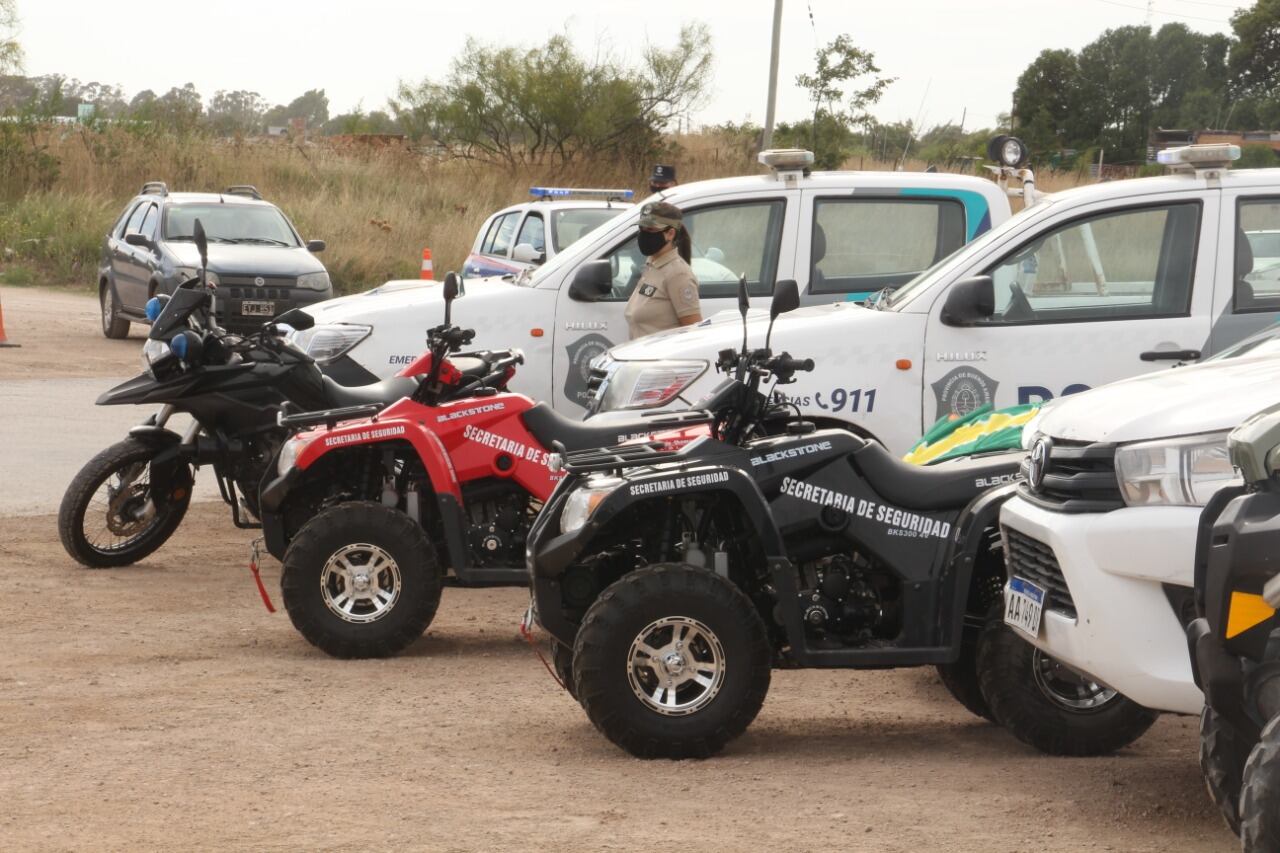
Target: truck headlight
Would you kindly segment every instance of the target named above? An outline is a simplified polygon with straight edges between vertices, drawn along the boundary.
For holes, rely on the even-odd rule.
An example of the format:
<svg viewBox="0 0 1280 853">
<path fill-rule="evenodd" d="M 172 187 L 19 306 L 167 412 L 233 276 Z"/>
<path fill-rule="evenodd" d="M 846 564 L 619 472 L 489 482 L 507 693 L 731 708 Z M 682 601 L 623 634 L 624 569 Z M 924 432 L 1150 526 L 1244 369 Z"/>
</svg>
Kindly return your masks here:
<svg viewBox="0 0 1280 853">
<path fill-rule="evenodd" d="M 297 459 L 304 448 L 311 442 L 308 438 L 294 437 L 286 441 L 280 451 L 277 461 L 277 476 L 283 476 L 295 467 Z"/>
<path fill-rule="evenodd" d="M 327 290 L 331 287 L 331 281 L 328 273 L 324 271 L 304 274 L 298 277 L 297 282 L 297 287 L 321 292 Z"/>
<path fill-rule="evenodd" d="M 1124 445 L 1118 448 L 1115 455 L 1116 474 L 1124 500 L 1129 506 L 1203 506 L 1221 488 L 1242 482 L 1231 463 L 1227 447 L 1228 431 L 1223 431 Z"/>
<path fill-rule="evenodd" d="M 317 361 L 324 362 L 331 361 L 344 355 L 371 333 L 372 326 L 353 324 L 326 324 L 316 326 L 293 334 L 290 339 L 293 344 Z"/>
<path fill-rule="evenodd" d="M 601 410 L 658 408 L 671 402 L 706 371 L 708 363 L 702 360 L 684 361 L 638 362 L 615 362 L 611 365 L 608 385 L 603 394 Z"/>
<path fill-rule="evenodd" d="M 624 480 L 614 477 L 590 477 L 584 484 L 570 494 L 561 517 L 561 533 L 570 533 L 579 529 L 583 526 L 601 502 L 623 484 Z"/>
</svg>

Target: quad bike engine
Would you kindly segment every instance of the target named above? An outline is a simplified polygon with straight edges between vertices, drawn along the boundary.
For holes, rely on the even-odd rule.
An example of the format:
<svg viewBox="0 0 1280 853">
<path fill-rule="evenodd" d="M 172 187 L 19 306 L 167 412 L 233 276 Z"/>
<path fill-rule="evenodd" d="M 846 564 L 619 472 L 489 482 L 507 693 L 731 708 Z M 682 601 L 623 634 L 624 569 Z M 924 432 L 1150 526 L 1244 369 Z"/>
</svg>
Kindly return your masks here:
<svg viewBox="0 0 1280 853">
<path fill-rule="evenodd" d="M 876 571 L 858 556 L 836 555 L 808 565 L 804 570 L 804 577 L 812 586 L 799 592 L 799 602 L 806 629 L 812 637 L 829 641 L 838 641 L 840 645 L 856 645 L 878 639 L 890 639 L 898 633 L 896 582 L 885 573 Z"/>
<path fill-rule="evenodd" d="M 495 487 L 475 491 L 467 495 L 468 524 L 467 535 L 473 564 L 480 567 L 509 567 L 523 564 L 526 540 L 532 517 L 529 495 L 522 490 Z"/>
</svg>

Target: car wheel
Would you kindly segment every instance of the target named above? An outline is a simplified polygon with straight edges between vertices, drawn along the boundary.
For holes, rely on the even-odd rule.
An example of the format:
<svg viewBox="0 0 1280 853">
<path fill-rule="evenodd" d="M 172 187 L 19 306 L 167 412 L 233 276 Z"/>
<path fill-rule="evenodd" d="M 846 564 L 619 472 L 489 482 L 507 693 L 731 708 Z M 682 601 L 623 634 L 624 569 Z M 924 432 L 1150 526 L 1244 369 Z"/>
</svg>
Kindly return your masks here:
<svg viewBox="0 0 1280 853">
<path fill-rule="evenodd" d="M 1242 846 L 1249 853 L 1269 853 L 1280 850 L 1280 715 L 1271 720 L 1250 755 L 1244 769 L 1240 808 Z"/>
<path fill-rule="evenodd" d="M 122 339 L 127 337 L 130 326 L 130 321 L 119 317 L 119 306 L 112 288 L 109 283 L 103 282 L 100 288 L 100 311 L 102 330 L 105 337 L 109 339 Z"/>
<path fill-rule="evenodd" d="M 640 758 L 706 758 L 716 753 L 746 729 L 760 710 L 770 683 L 772 652 L 764 624 L 750 599 L 734 584 L 710 571 L 680 564 L 660 564 L 630 573 L 607 588 L 586 613 L 575 641 L 573 667 L 578 698 L 595 727 L 617 746 Z"/>
<path fill-rule="evenodd" d="M 1072 672 L 1022 638 L 998 619 L 985 625 L 979 642 L 977 662 L 981 690 L 995 719 L 1018 739 L 1049 755 L 1086 756 L 1110 754 L 1132 743 L 1151 727 L 1159 715 L 1115 691 Z"/>
</svg>

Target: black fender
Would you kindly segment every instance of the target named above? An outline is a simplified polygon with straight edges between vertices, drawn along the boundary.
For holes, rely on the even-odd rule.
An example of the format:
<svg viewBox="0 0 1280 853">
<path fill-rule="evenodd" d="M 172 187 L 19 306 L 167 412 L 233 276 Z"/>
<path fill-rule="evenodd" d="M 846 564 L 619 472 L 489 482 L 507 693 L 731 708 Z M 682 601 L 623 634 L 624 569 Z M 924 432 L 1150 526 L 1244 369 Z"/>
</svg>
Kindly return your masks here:
<svg viewBox="0 0 1280 853">
<path fill-rule="evenodd" d="M 952 650 L 958 658 L 973 579 L 974 569 L 989 528 L 998 526 L 1001 507 L 1016 493 L 1017 484 L 1009 484 L 987 490 L 972 500 L 957 519 L 952 536 L 943 555 L 939 602 L 950 600 L 950 609 L 944 612 L 950 615 L 951 629 L 949 634 Z"/>
<path fill-rule="evenodd" d="M 154 499 L 162 502 L 168 500 L 180 486 L 190 490 L 193 481 L 187 466 L 192 463 L 190 450 L 183 446 L 181 436 L 171 430 L 147 423 L 129 429 L 129 437 L 156 451 L 150 462 L 150 476 L 152 485 L 165 484 L 163 488 L 152 488 Z"/>
</svg>

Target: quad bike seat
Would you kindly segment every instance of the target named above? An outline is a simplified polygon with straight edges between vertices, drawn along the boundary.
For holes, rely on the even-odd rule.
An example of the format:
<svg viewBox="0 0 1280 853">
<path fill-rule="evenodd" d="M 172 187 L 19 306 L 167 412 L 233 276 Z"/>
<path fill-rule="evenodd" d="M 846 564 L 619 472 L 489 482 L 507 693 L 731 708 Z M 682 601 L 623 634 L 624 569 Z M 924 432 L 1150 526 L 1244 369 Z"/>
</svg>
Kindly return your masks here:
<svg viewBox="0 0 1280 853">
<path fill-rule="evenodd" d="M 447 360 L 466 377 L 473 377 L 477 378 L 485 376 L 490 371 L 490 362 L 482 358 L 469 356 L 453 356 Z"/>
<path fill-rule="evenodd" d="M 544 447 L 550 448 L 552 441 L 560 441 L 568 451 L 610 447 L 636 434 L 644 434 L 654 431 L 657 427 L 653 418 L 649 418 L 621 421 L 609 421 L 601 425 L 586 423 L 561 415 L 545 403 L 538 403 L 522 414 L 525 426 Z"/>
<path fill-rule="evenodd" d="M 920 466 L 904 462 L 877 442 L 868 442 L 864 447 L 852 454 L 853 465 L 877 493 L 901 508 L 927 511 L 958 507 L 966 504 L 980 493 L 998 482 L 995 478 L 1016 474 L 1024 451 L 1010 451 L 960 459 L 931 466 Z"/>
<path fill-rule="evenodd" d="M 328 376 L 323 376 L 325 394 L 333 408 L 370 404 L 379 404 L 388 405 L 404 397 L 412 395 L 421 383 L 417 377 L 393 377 L 374 383 L 362 386 L 350 387 L 340 385 Z"/>
</svg>

